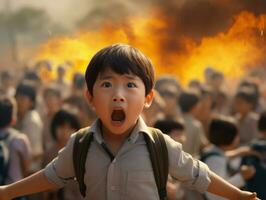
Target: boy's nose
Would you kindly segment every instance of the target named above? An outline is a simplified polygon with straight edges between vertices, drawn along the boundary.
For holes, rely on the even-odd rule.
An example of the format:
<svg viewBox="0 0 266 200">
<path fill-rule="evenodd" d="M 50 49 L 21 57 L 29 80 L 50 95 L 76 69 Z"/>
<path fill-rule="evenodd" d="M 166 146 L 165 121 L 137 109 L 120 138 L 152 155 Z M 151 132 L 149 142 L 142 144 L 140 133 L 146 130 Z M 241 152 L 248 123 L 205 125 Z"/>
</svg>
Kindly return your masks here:
<svg viewBox="0 0 266 200">
<path fill-rule="evenodd" d="M 122 97 L 113 97 L 113 101 L 116 102 L 121 101 L 119 102 L 124 102 L 124 98 Z"/>
</svg>

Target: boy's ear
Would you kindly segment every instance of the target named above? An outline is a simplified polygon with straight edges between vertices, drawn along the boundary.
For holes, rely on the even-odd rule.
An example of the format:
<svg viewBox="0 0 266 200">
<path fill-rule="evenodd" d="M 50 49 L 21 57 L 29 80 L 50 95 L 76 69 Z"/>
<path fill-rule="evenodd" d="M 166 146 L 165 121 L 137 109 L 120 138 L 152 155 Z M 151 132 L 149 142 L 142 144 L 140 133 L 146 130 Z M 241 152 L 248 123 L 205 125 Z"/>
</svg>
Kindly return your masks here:
<svg viewBox="0 0 266 200">
<path fill-rule="evenodd" d="M 153 100 L 155 92 L 154 93 L 154 89 L 152 89 L 149 94 L 147 94 L 145 98 L 145 102 L 144 106 L 145 108 L 149 108 Z"/>
<path fill-rule="evenodd" d="M 93 97 L 88 90 L 85 90 L 84 93 L 85 98 L 88 104 L 93 108 L 94 107 L 93 104 Z"/>
</svg>

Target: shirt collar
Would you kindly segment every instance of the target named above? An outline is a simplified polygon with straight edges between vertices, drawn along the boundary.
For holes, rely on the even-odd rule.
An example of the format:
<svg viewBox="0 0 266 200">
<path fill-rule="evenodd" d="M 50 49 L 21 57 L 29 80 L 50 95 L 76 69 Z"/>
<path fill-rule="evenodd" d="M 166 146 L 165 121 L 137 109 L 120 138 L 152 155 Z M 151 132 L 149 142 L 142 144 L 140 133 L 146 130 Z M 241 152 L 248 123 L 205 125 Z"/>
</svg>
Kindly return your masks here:
<svg viewBox="0 0 266 200">
<path fill-rule="evenodd" d="M 139 118 L 136 125 L 133 130 L 129 138 L 129 142 L 134 143 L 136 142 L 139 136 L 139 133 L 147 134 L 153 141 L 153 138 L 148 127 L 147 126 L 142 117 L 139 117 Z"/>
<path fill-rule="evenodd" d="M 133 130 L 128 139 L 129 142 L 131 143 L 135 143 L 137 140 L 139 136 L 139 133 L 142 133 L 147 134 L 153 141 L 153 138 L 149 130 L 149 129 L 144 121 L 142 117 L 139 117 L 139 118 L 136 125 Z M 101 132 L 101 123 L 100 119 L 97 119 L 91 126 L 89 129 L 89 132 L 92 132 L 94 135 L 94 137 L 99 144 L 103 143 L 103 138 Z"/>
<path fill-rule="evenodd" d="M 103 143 L 103 138 L 101 132 L 101 122 L 98 118 L 97 120 L 95 120 L 89 129 L 89 133 L 90 132 L 94 134 L 94 137 L 99 144 Z"/>
</svg>

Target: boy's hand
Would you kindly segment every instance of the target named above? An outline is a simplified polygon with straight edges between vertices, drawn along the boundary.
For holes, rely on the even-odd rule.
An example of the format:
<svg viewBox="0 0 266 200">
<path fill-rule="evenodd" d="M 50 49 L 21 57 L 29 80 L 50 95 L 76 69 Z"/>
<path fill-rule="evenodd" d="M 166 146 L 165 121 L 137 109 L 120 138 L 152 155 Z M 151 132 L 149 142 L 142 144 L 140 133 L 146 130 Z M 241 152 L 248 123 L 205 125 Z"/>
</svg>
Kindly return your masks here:
<svg viewBox="0 0 266 200">
<path fill-rule="evenodd" d="M 239 154 L 239 156 L 255 156 L 259 158 L 263 157 L 262 156 L 262 154 L 252 149 L 251 147 L 247 146 L 243 146 L 238 148 Z"/>
<path fill-rule="evenodd" d="M 256 172 L 255 168 L 253 166 L 243 165 L 242 165 L 240 169 L 240 172 L 244 179 L 247 180 L 248 180 L 254 176 Z"/>
<path fill-rule="evenodd" d="M 253 193 L 245 191 L 241 191 L 240 197 L 239 200 L 260 200 L 257 196 L 257 195 L 254 191 Z"/>
</svg>

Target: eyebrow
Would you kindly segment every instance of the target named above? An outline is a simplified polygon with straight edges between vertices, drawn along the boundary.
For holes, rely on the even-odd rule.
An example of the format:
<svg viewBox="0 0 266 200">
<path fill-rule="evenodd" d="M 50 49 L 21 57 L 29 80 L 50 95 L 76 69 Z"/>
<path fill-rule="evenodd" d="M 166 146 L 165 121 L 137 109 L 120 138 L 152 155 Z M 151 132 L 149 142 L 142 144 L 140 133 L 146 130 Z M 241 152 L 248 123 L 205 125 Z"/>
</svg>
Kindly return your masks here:
<svg viewBox="0 0 266 200">
<path fill-rule="evenodd" d="M 109 80 L 113 78 L 113 76 L 105 75 L 107 76 L 99 76 L 99 79 L 102 80 Z"/>
<path fill-rule="evenodd" d="M 130 75 L 126 74 L 125 77 L 131 80 L 136 80 L 137 78 L 137 76 Z"/>
<path fill-rule="evenodd" d="M 106 76 L 100 76 L 99 79 L 102 80 L 109 80 L 114 78 L 115 77 L 108 75 L 104 75 Z M 137 77 L 132 75 L 124 74 L 125 75 L 121 75 L 127 78 L 128 79 L 132 80 L 136 80 L 137 78 Z"/>
</svg>

